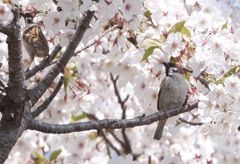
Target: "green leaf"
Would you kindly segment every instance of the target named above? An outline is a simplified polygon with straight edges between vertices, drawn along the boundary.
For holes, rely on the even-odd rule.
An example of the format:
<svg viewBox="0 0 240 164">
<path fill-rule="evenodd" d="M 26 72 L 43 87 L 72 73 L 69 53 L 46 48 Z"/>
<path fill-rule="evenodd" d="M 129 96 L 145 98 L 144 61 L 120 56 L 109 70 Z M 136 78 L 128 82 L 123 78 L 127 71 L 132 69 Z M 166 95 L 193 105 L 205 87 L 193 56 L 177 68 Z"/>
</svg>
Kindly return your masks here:
<svg viewBox="0 0 240 164">
<path fill-rule="evenodd" d="M 235 75 L 237 73 L 238 67 L 239 66 L 236 66 L 234 67 L 227 72 L 224 76 L 226 78 L 232 75 Z"/>
<path fill-rule="evenodd" d="M 49 163 L 47 159 L 43 156 L 37 152 L 34 152 L 34 156 L 38 159 L 35 163 L 37 164 L 42 163 L 48 164 Z"/>
<path fill-rule="evenodd" d="M 150 10 L 146 10 L 144 14 L 145 17 L 149 19 L 151 18 L 152 12 L 151 14 Z"/>
<path fill-rule="evenodd" d="M 84 113 L 81 114 L 76 116 L 74 115 L 71 116 L 72 123 L 73 122 L 77 122 L 87 117 L 88 116 Z"/>
<path fill-rule="evenodd" d="M 188 82 L 190 80 L 191 74 L 190 72 L 186 72 L 184 75 L 184 77 Z"/>
<path fill-rule="evenodd" d="M 69 84 L 70 78 L 66 77 L 64 79 L 64 90 L 66 94 L 67 92 L 67 88 Z"/>
<path fill-rule="evenodd" d="M 140 46 L 143 48 L 148 48 L 154 46 L 159 46 L 160 47 L 161 46 L 161 42 L 159 40 L 155 39 L 150 39 L 148 38 L 144 40 L 142 45 Z"/>
<path fill-rule="evenodd" d="M 155 39 L 148 39 L 148 38 L 144 40 L 142 46 L 142 48 L 146 48 L 146 50 L 144 54 L 142 59 L 140 60 L 142 61 L 146 60 L 152 53 L 155 48 L 160 48 L 161 42 L 159 40 Z"/>
<path fill-rule="evenodd" d="M 226 73 L 224 75 L 222 78 L 214 82 L 214 84 L 223 84 L 226 78 L 232 75 L 235 75 L 238 71 L 238 66 L 236 66 L 231 69 Z"/>
<path fill-rule="evenodd" d="M 49 159 L 51 161 L 55 159 L 59 156 L 62 151 L 63 150 L 56 150 L 52 152 Z"/>
<path fill-rule="evenodd" d="M 147 59 L 153 52 L 155 48 L 161 48 L 158 46 L 151 46 L 153 47 L 149 47 L 145 52 L 142 59 L 140 60 L 142 61 L 147 60 Z"/>
<path fill-rule="evenodd" d="M 225 80 L 224 76 L 223 78 L 220 79 L 214 82 L 214 84 L 219 85 L 219 84 L 223 84 Z"/>
<path fill-rule="evenodd" d="M 186 35 L 187 37 L 191 37 L 191 33 L 190 32 L 184 25 L 186 21 L 183 21 L 176 23 L 169 31 L 168 33 L 174 33 L 179 32 L 183 35 Z"/>
<path fill-rule="evenodd" d="M 184 25 L 186 21 L 182 21 L 177 23 L 169 30 L 169 33 L 171 33 L 174 32 L 172 33 L 180 32 L 184 26 Z"/>
<path fill-rule="evenodd" d="M 222 26 L 222 30 L 225 29 L 227 29 L 227 22 Z"/>
<path fill-rule="evenodd" d="M 76 62 L 72 62 L 68 64 L 67 63 L 67 68 L 68 68 L 73 71 L 77 71 L 77 69 L 78 63 Z"/>
</svg>

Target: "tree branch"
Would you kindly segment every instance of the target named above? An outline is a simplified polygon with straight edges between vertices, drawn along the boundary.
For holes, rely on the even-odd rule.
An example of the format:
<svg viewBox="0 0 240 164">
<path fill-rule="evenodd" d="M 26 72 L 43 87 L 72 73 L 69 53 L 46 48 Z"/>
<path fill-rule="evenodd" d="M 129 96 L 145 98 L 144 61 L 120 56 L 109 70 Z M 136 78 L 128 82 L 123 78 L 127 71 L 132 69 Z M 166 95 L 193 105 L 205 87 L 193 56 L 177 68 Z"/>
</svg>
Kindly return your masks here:
<svg viewBox="0 0 240 164">
<path fill-rule="evenodd" d="M 9 58 L 8 62 L 9 70 L 9 75 L 8 86 L 6 89 L 6 96 L 7 98 L 6 103 L 10 105 L 9 106 L 3 109 L 2 114 L 3 113 L 2 121 L 10 121 L 14 120 L 16 125 L 20 126 L 21 121 L 24 108 L 24 103 L 23 103 L 26 98 L 26 93 L 24 87 L 24 83 L 25 79 L 24 78 L 24 74 L 22 56 L 22 52 L 21 35 L 19 23 L 17 14 L 15 14 L 13 19 L 11 23 L 7 26 L 8 30 L 7 31 L 3 25 L 1 31 L 4 32 L 7 36 L 8 52 Z"/>
<path fill-rule="evenodd" d="M 106 136 L 103 131 L 104 130 L 99 130 L 101 136 L 102 136 L 108 146 L 109 145 L 114 151 L 115 149 L 115 152 L 119 155 L 121 155 L 120 151 L 116 148 Z"/>
<path fill-rule="evenodd" d="M 45 110 L 52 101 L 55 96 L 56 96 L 60 89 L 64 81 L 64 77 L 61 77 L 57 85 L 51 95 L 39 106 L 36 110 L 32 112 L 32 117 L 34 118 L 36 117 Z"/>
<path fill-rule="evenodd" d="M 200 126 L 204 124 L 202 123 L 198 122 L 200 123 L 194 122 L 190 122 L 182 118 L 179 118 L 178 120 L 184 123 L 194 126 Z"/>
<path fill-rule="evenodd" d="M 70 59 L 74 54 L 74 52 L 79 43 L 82 39 L 85 32 L 89 26 L 90 22 L 93 17 L 94 13 L 94 11 L 87 11 L 86 13 L 80 21 L 78 28 L 77 28 L 72 40 L 68 45 L 62 57 L 53 67 L 49 72 L 37 86 L 30 91 L 31 94 L 29 95 L 31 100 L 31 103 L 34 105 L 39 99 L 51 84 L 58 74 L 63 71 L 64 68 Z"/>
<path fill-rule="evenodd" d="M 40 131 L 46 133 L 62 134 L 67 133 L 83 131 L 86 131 L 94 129 L 98 130 L 99 129 L 113 129 L 130 128 L 139 126 L 152 124 L 154 122 L 174 116 L 175 116 L 182 113 L 188 112 L 198 107 L 198 102 L 188 106 L 188 108 L 182 108 L 182 107 L 160 111 L 156 113 L 152 114 L 148 116 L 142 116 L 130 119 L 125 119 L 121 120 L 117 119 L 108 119 L 96 121 L 86 122 L 81 122 L 77 123 L 60 125 L 58 124 L 51 124 L 35 120 L 32 120 L 27 129 Z"/>
<path fill-rule="evenodd" d="M 6 91 L 6 95 L 4 99 L 4 104 L 1 108 L 2 118 L 0 124 L 0 140 L 1 138 L 0 145 L 1 149 L 0 150 L 0 163 L 4 163 L 8 156 L 11 150 L 23 132 L 27 128 L 27 124 L 29 124 L 31 117 L 29 117 L 30 106 L 29 103 L 25 103 L 26 97 L 26 93 L 24 83 L 25 79 L 24 78 L 24 74 L 22 56 L 22 48 L 20 26 L 19 27 L 18 7 L 14 14 L 14 18 L 11 23 L 6 26 L 0 21 L 0 31 L 7 35 L 8 53 L 9 58 L 8 63 L 9 69 L 8 67 L 9 75 L 8 85 L 9 86 L 5 87 Z"/>
<path fill-rule="evenodd" d="M 21 126 L 15 126 L 15 125 L 8 122 L 7 123 L 1 120 L 0 127 L 0 149 L 0 163 L 5 163 L 3 162 L 7 159 L 10 152 L 14 146 L 18 139 L 26 129 L 28 124 L 29 124 L 32 119 L 30 113 L 30 107 L 31 109 L 30 103 L 25 103 L 23 112 L 24 119 L 21 120 Z"/>
<path fill-rule="evenodd" d="M 119 155 L 121 154 L 119 150 L 110 142 L 104 133 L 103 130 L 99 130 L 100 136 L 101 134 L 107 144 L 109 144 L 110 147 L 114 150 L 115 150 L 118 155 Z M 122 147 L 124 150 L 125 144 L 118 138 L 117 137 L 113 132 L 113 131 L 110 130 L 106 131 L 109 132 L 114 138 L 118 143 L 119 141 L 119 143 Z M 91 114 L 85 113 L 89 119 L 96 121 L 100 121 L 99 120 L 95 115 Z"/>
<path fill-rule="evenodd" d="M 123 149 L 125 145 L 125 143 L 118 138 L 112 130 L 108 130 L 108 131 L 112 136 L 122 147 Z"/>
<path fill-rule="evenodd" d="M 126 117 L 126 108 L 125 104 L 129 97 L 129 96 L 128 94 L 124 100 L 123 101 L 120 95 L 119 91 L 117 87 L 117 81 L 119 77 L 118 75 L 115 79 L 114 79 L 112 74 L 110 72 L 110 76 L 111 80 L 113 83 L 115 93 L 118 99 L 118 103 L 120 104 L 122 111 L 122 119 L 125 119 Z M 127 154 L 131 153 L 132 155 L 132 150 L 130 142 L 126 134 L 126 129 L 124 128 L 122 128 L 122 134 L 124 142 L 124 147 L 123 147 L 126 154 Z"/>
<path fill-rule="evenodd" d="M 13 25 L 9 24 L 11 23 L 6 21 L 0 20 L 0 32 L 5 34 L 8 35 L 12 32 L 11 30 L 13 29 L 9 28 Z"/>
<path fill-rule="evenodd" d="M 125 119 L 126 117 L 126 109 L 125 105 L 124 105 L 127 100 L 129 97 L 129 95 L 127 95 L 125 99 L 124 98 L 124 102 L 122 99 L 118 90 L 117 85 L 117 81 L 119 77 L 120 76 L 118 76 L 114 79 L 112 74 L 110 72 L 110 76 L 112 83 L 113 81 L 114 91 L 117 97 L 118 101 L 118 102 L 120 105 L 123 112 L 122 115 L 122 119 Z"/>
<path fill-rule="evenodd" d="M 92 46 L 96 43 L 100 41 L 101 37 L 102 38 L 108 33 L 114 30 L 119 27 L 119 25 L 115 25 L 117 26 L 112 26 L 114 27 L 110 28 L 103 33 L 97 38 L 93 40 L 78 51 L 74 53 L 76 54 L 75 55 L 82 52 L 83 51 Z"/>
</svg>

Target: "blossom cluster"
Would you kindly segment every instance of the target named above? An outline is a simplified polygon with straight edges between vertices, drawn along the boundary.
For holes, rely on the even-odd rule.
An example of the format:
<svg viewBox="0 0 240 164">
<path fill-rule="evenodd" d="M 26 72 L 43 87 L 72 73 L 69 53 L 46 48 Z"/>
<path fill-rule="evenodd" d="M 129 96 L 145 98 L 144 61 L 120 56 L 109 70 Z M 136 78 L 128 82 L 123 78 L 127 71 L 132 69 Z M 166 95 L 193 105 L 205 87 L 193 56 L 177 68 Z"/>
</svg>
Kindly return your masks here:
<svg viewBox="0 0 240 164">
<path fill-rule="evenodd" d="M 112 149 L 108 155 L 108 147 L 102 138 L 98 136 L 96 131 L 91 131 L 60 135 L 38 133 L 34 131 L 26 131 L 19 140 L 10 155 L 6 163 L 33 162 L 34 151 L 49 157 L 49 152 L 59 149 L 63 150 L 57 159 L 61 163 L 120 163 L 146 163 L 150 160 L 154 163 L 239 163 L 240 137 L 238 130 L 240 123 L 240 83 L 239 79 L 240 49 L 240 2 L 228 0 L 182 0 L 178 1 L 168 0 L 119 0 L 94 2 L 87 0 L 63 0 L 59 1 L 37 0 L 10 0 L 14 4 L 21 5 L 24 12 L 35 13 L 34 22 L 37 23 L 41 22 L 41 27 L 48 41 L 51 51 L 58 43 L 63 47 L 62 53 L 71 40 L 82 17 L 87 10 L 95 11 L 95 15 L 90 25 L 70 62 L 65 70 L 64 76 L 69 78 L 69 84 L 60 91 L 46 111 L 41 114 L 37 119 L 53 123 L 65 124 L 76 121 L 77 116 L 83 116 L 78 121 L 90 121 L 83 113 L 93 114 L 99 119 L 121 119 L 122 111 L 114 91 L 113 84 L 110 78 L 110 73 L 115 77 L 119 76 L 117 84 L 122 99 L 129 95 L 126 105 L 126 118 L 138 117 L 144 113 L 148 115 L 157 112 L 157 100 L 158 92 L 161 81 L 165 76 L 163 61 L 175 61 L 180 67 L 191 70 L 184 72 L 184 76 L 189 85 L 189 103 L 198 101 L 198 108 L 190 112 L 168 119 L 163 134 L 163 138 L 159 141 L 153 140 L 153 134 L 157 124 L 127 129 L 127 135 L 131 144 L 133 153 L 139 155 L 134 162 L 131 155 L 121 157 Z M 0 19 L 6 21 L 12 21 L 11 5 L 4 3 L 0 3 Z M 7 50 L 6 37 L 1 34 L 1 51 L 0 62 L 7 63 Z M 38 80 L 41 80 L 48 71 L 48 67 L 28 81 L 28 89 L 35 86 Z M 120 148 L 121 144 L 107 131 L 106 135 L 115 147 Z M 201 126 L 194 126 L 181 122 L 178 117 L 190 122 L 201 123 Z M 46 99 L 54 88 L 49 88 L 37 105 Z M 118 138 L 122 138 L 121 130 L 113 131 Z M 28 55 L 24 51 L 24 58 L 28 61 Z M 2 69 L 7 70 L 7 64 L 3 64 Z M 86 45 L 90 45 L 86 49 L 82 50 Z M 0 78 L 5 78 L 0 73 Z M 205 84 L 199 79 L 204 79 Z M 35 64 L 40 61 L 36 59 Z M 24 29 L 24 19 L 22 25 Z M 96 44 L 91 44 L 94 40 Z"/>
</svg>

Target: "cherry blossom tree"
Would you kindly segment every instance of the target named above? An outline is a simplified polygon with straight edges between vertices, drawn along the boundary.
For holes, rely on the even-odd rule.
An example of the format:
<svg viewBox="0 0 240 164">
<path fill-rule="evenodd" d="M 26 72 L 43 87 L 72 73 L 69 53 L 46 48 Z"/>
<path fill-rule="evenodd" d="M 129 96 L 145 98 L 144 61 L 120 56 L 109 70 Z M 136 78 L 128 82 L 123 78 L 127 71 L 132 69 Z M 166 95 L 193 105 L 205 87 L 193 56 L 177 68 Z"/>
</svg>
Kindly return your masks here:
<svg viewBox="0 0 240 164">
<path fill-rule="evenodd" d="M 240 1 L 222 0 L 182 0 L 178 1 L 168 0 L 61 0 L 1 0 L 0 5 L 0 37 L 1 41 L 0 70 L 0 163 L 143 163 L 240 163 L 239 109 L 240 105 L 239 57 L 240 47 L 240 14 L 239 10 Z M 162 61 L 170 61 L 176 63 L 189 85 L 188 100 L 186 106 L 157 112 L 157 99 L 160 82 L 166 76 Z M 28 27 L 26 22 L 28 15 L 33 19 L 33 23 L 39 26 L 48 42 L 50 50 L 49 55 L 44 58 L 35 57 L 33 62 L 27 70 L 26 65 L 31 59 L 22 44 L 22 32 Z M 153 136 L 158 120 L 169 118 L 160 141 L 153 140 Z"/>
</svg>

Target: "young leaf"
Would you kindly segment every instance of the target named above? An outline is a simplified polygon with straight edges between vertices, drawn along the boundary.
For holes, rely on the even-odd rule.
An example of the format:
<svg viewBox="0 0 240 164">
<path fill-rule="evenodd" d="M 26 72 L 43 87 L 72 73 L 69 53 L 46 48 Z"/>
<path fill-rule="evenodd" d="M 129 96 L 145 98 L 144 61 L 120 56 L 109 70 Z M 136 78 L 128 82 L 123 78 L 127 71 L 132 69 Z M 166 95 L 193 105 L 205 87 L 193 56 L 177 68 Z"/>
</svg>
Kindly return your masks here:
<svg viewBox="0 0 240 164">
<path fill-rule="evenodd" d="M 191 37 L 191 33 L 190 32 L 184 25 L 186 21 L 183 21 L 176 23 L 169 31 L 168 33 L 174 33 L 179 32 L 183 35 L 185 35 L 189 37 Z"/>
<path fill-rule="evenodd" d="M 159 40 L 155 39 L 150 39 L 148 38 L 144 40 L 142 45 L 141 46 L 142 48 L 146 48 L 154 46 L 161 46 L 161 42 Z"/>
<path fill-rule="evenodd" d="M 152 46 L 148 48 L 145 52 L 141 60 L 142 61 L 147 60 L 147 59 L 153 52 L 155 48 L 161 48 L 158 46 Z"/>
<path fill-rule="evenodd" d="M 236 66 L 234 67 L 227 72 L 224 76 L 226 78 L 232 75 L 235 75 L 237 73 L 238 67 L 239 66 Z"/>
<path fill-rule="evenodd" d="M 235 75 L 238 71 L 238 66 L 236 66 L 231 69 L 226 73 L 224 75 L 222 78 L 214 82 L 214 84 L 223 84 L 226 78 L 232 75 Z"/>
<path fill-rule="evenodd" d="M 152 12 L 151 14 L 150 10 L 146 10 L 144 14 L 145 17 L 149 19 L 151 18 Z"/>
<path fill-rule="evenodd" d="M 71 116 L 72 123 L 73 122 L 77 122 L 87 117 L 88 116 L 84 113 L 81 114 L 76 116 L 74 115 Z"/>
<path fill-rule="evenodd" d="M 77 60 L 76 62 L 72 62 L 68 64 L 67 63 L 67 68 L 68 68 L 73 71 L 75 71 L 73 72 L 77 71 L 77 67 L 78 65 Z"/>
<path fill-rule="evenodd" d="M 184 78 L 188 81 L 190 81 L 191 73 L 190 72 L 186 72 L 184 75 Z"/>
<path fill-rule="evenodd" d="M 55 159 L 59 156 L 62 151 L 63 150 L 56 150 L 52 152 L 49 159 L 51 161 Z"/>
<path fill-rule="evenodd" d="M 70 79 L 67 77 L 65 77 L 64 80 L 64 89 L 66 95 L 67 93 L 67 88 L 69 84 Z"/>
<path fill-rule="evenodd" d="M 227 22 L 222 26 L 222 30 L 225 29 L 227 29 Z"/>
<path fill-rule="evenodd" d="M 34 156 L 38 159 L 34 162 L 37 164 L 42 163 L 48 164 L 49 163 L 47 159 L 43 156 L 37 152 L 34 152 Z"/>
</svg>

